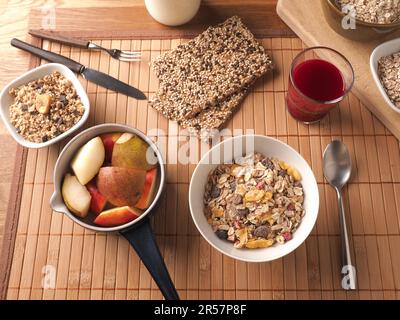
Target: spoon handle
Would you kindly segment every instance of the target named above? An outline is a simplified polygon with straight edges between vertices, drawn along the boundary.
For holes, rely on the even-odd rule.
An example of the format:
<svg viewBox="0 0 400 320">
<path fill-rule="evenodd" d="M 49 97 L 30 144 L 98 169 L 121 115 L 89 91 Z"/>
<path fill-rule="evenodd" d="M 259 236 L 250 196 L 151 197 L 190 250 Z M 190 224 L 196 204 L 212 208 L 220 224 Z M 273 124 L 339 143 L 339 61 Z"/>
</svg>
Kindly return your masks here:
<svg viewBox="0 0 400 320">
<path fill-rule="evenodd" d="M 339 217 L 341 233 L 341 240 L 342 262 L 342 268 L 341 272 L 343 276 L 342 279 L 342 285 L 343 289 L 348 290 L 356 290 L 356 273 L 355 268 L 352 263 L 351 258 L 349 240 L 345 215 L 343 203 L 343 199 L 341 189 L 336 188 L 337 195 L 338 197 Z"/>
</svg>

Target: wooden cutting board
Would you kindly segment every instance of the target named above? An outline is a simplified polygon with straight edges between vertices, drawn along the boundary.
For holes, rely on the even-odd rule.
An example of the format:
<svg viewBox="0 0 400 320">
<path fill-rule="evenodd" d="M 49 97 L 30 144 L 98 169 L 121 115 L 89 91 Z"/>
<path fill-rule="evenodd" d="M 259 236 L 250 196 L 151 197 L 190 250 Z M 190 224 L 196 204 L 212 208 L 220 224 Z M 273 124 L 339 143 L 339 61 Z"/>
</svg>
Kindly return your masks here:
<svg viewBox="0 0 400 320">
<path fill-rule="evenodd" d="M 277 7 L 277 13 L 292 30 L 309 46 L 327 46 L 338 50 L 347 57 L 354 67 L 356 79 L 353 91 L 367 108 L 376 115 L 389 130 L 400 140 L 400 114 L 390 109 L 381 95 L 372 77 L 370 70 L 369 61 L 372 51 L 381 43 L 400 36 L 400 32 L 397 32 L 385 38 L 368 42 L 356 42 L 345 38 L 334 32 L 329 26 L 325 20 L 320 0 L 304 0 L 300 1 L 288 0 L 279 0 Z"/>
</svg>

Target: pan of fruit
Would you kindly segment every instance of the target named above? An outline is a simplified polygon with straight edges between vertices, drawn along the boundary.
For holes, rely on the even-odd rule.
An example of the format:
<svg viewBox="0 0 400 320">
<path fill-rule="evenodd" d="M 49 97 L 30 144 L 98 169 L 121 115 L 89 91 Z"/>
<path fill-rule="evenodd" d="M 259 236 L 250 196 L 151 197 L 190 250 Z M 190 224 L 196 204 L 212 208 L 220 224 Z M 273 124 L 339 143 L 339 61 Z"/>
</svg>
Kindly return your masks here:
<svg viewBox="0 0 400 320">
<path fill-rule="evenodd" d="M 118 232 L 127 239 L 142 260 L 167 300 L 177 300 L 179 297 L 161 255 L 150 224 L 150 217 L 156 208 L 165 185 L 165 173 L 164 164 L 161 153 L 152 140 L 140 131 L 128 126 L 117 124 L 102 124 L 88 129 L 75 136 L 63 149 L 59 156 L 54 169 L 54 192 L 49 203 L 54 211 L 65 214 L 74 221 L 85 228 L 100 232 Z"/>
</svg>

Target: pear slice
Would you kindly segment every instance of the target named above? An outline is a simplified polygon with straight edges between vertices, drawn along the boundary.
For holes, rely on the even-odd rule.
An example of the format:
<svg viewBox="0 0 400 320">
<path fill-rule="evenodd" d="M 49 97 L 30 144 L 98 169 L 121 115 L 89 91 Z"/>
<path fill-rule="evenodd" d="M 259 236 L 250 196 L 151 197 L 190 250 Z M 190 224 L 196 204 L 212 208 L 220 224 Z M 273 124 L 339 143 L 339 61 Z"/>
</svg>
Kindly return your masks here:
<svg viewBox="0 0 400 320">
<path fill-rule="evenodd" d="M 105 149 L 101 137 L 95 137 L 89 141 L 79 149 L 77 153 L 71 162 L 71 166 L 77 178 L 82 185 L 86 185 L 90 181 L 96 176 L 104 162 L 105 158 Z"/>
<path fill-rule="evenodd" d="M 112 166 L 117 167 L 134 168 L 143 170 L 147 171 L 157 166 L 157 158 L 154 153 L 154 150 L 143 140 L 139 137 L 133 134 L 129 133 L 124 133 L 116 142 L 113 149 L 112 158 Z"/>
<path fill-rule="evenodd" d="M 88 191 L 85 186 L 81 185 L 76 177 L 69 174 L 67 174 L 64 179 L 62 187 L 62 193 L 63 199 L 66 205 L 71 212 L 80 217 L 83 218 L 88 214 L 91 202 L 91 197 Z"/>
</svg>

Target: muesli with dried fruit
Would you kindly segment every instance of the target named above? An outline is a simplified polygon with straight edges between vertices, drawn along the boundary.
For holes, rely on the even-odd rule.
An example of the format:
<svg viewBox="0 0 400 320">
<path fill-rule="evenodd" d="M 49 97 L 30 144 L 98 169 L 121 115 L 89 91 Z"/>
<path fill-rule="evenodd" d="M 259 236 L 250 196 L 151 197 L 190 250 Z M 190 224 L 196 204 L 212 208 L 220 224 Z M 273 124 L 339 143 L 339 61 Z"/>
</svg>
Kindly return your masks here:
<svg viewBox="0 0 400 320">
<path fill-rule="evenodd" d="M 298 170 L 283 161 L 277 159 L 266 157 L 259 153 L 253 153 L 243 157 L 236 159 L 233 164 L 221 164 L 209 174 L 204 196 L 204 213 L 213 230 L 219 238 L 232 242 L 235 248 L 245 248 L 252 249 L 269 247 L 276 243 L 283 244 L 291 239 L 305 214 L 304 203 L 304 192 L 301 181 L 301 175 Z"/>
<path fill-rule="evenodd" d="M 56 70 L 55 72 L 16 88 L 12 88 L 8 91 L 14 100 L 9 109 L 10 121 L 20 135 L 26 140 L 37 143 L 44 143 L 67 131 L 73 127 L 83 116 L 85 109 L 71 81 L 66 78 Z"/>
</svg>

